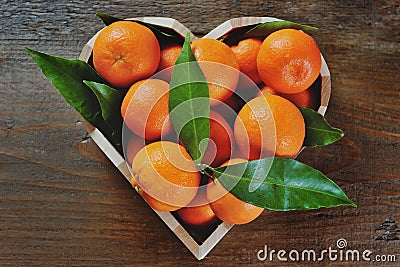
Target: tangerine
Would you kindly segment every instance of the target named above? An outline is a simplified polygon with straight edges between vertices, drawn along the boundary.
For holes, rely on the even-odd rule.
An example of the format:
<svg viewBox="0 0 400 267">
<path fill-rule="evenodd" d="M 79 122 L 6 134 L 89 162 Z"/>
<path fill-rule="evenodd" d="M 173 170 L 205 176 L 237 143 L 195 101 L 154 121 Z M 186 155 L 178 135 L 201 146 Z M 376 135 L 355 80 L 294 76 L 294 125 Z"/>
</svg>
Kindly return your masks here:
<svg viewBox="0 0 400 267">
<path fill-rule="evenodd" d="M 264 86 L 260 88 L 260 90 L 257 95 L 258 96 L 265 95 L 263 96 L 270 95 L 278 95 L 290 101 L 294 104 L 299 107 L 310 108 L 316 110 L 318 107 L 320 99 L 320 88 L 312 86 L 303 92 L 291 94 L 278 93 L 276 92 L 271 88 L 265 85 Z"/>
<path fill-rule="evenodd" d="M 99 74 L 114 87 L 123 88 L 127 88 L 135 82 L 149 77 L 156 72 L 160 59 L 160 47 L 157 38 L 150 29 L 138 23 L 130 21 L 117 21 L 104 28 L 98 35 L 94 43 L 93 50 L 93 63 L 94 67 Z"/>
<path fill-rule="evenodd" d="M 289 100 L 294 104 L 299 107 L 309 108 L 314 110 L 318 109 L 318 105 L 320 104 L 320 88 L 311 86 L 311 87 L 304 91 L 299 93 L 291 94 L 286 94 L 280 93 L 279 95 Z"/>
<path fill-rule="evenodd" d="M 139 151 L 134 158 L 132 164 L 132 185 L 138 188 L 139 193 L 153 209 L 160 211 L 174 211 L 189 204 L 195 198 L 200 182 L 200 175 L 194 162 L 183 146 L 169 141 L 157 141 L 146 146 Z"/>
<path fill-rule="evenodd" d="M 259 207 L 243 201 L 239 199 L 225 189 L 221 183 L 217 180 L 208 184 L 206 189 L 208 200 L 209 198 L 211 208 L 219 219 L 232 224 L 245 224 L 250 222 L 254 220 L 261 215 L 264 210 L 264 208 Z M 248 160 L 237 158 L 228 161 L 220 166 L 226 166 L 230 164 L 234 164 L 246 162 Z"/>
<path fill-rule="evenodd" d="M 165 47 L 161 50 L 160 61 L 158 68 L 158 71 L 164 71 L 159 74 L 160 76 L 161 74 L 160 78 L 164 80 L 169 82 L 171 78 L 173 67 L 182 49 L 182 46 L 178 44 L 172 44 Z"/>
<path fill-rule="evenodd" d="M 288 100 L 276 95 L 268 95 L 266 96 L 260 96 L 253 99 L 245 105 L 239 113 L 234 125 L 234 134 L 236 143 L 242 154 L 251 160 L 271 156 L 286 157 L 295 157 L 301 149 L 305 135 L 305 123 L 302 115 L 299 109 L 292 103 Z"/>
<path fill-rule="evenodd" d="M 129 165 L 131 165 L 134 157 L 140 149 L 144 147 L 145 145 L 145 140 L 142 138 L 132 133 L 129 137 L 125 150 L 124 149 L 125 154 L 125 158 Z"/>
<path fill-rule="evenodd" d="M 192 226 L 203 227 L 207 226 L 217 221 L 217 217 L 211 208 L 209 203 L 207 203 L 207 199 L 205 189 L 204 187 L 200 187 L 198 191 L 197 195 L 187 207 L 180 208 L 177 212 L 178 216 L 187 224 Z"/>
<path fill-rule="evenodd" d="M 238 62 L 240 69 L 240 71 L 247 75 L 255 84 L 258 84 L 262 81 L 258 73 L 257 64 L 257 56 L 261 46 L 262 42 L 260 39 L 254 38 L 247 38 L 239 41 L 237 45 L 231 46 L 231 49 L 234 53 Z"/>
<path fill-rule="evenodd" d="M 121 114 L 126 124 L 131 131 L 141 137 L 150 140 L 154 140 L 166 135 L 170 132 L 172 128 L 169 116 L 169 105 L 168 100 L 169 84 L 162 80 L 156 79 L 148 79 L 146 80 L 138 81 L 130 87 L 122 102 L 121 109 Z"/>
<path fill-rule="evenodd" d="M 239 65 L 234 54 L 229 46 L 215 39 L 203 38 L 205 39 L 200 39 L 192 43 L 191 47 L 195 57 L 198 62 L 204 74 L 209 86 L 210 104 L 213 106 L 225 101 L 233 94 L 238 83 L 239 77 Z M 220 63 L 218 64 L 208 64 L 203 62 Z"/>
<path fill-rule="evenodd" d="M 264 85 L 259 89 L 259 93 L 258 91 L 257 96 L 258 96 L 265 95 L 263 96 L 270 95 L 276 95 L 276 92 L 270 87 L 266 85 Z"/>
<path fill-rule="evenodd" d="M 210 142 L 207 147 L 202 161 L 207 164 L 214 167 L 218 166 L 225 161 L 230 158 L 232 149 L 234 145 L 234 138 L 232 129 L 228 123 L 221 115 L 214 111 L 210 111 Z"/>
<path fill-rule="evenodd" d="M 159 66 L 158 67 L 158 71 L 171 67 L 173 67 L 182 49 L 182 46 L 178 44 L 173 44 L 163 48 L 161 51 L 160 58 Z"/>
<path fill-rule="evenodd" d="M 319 75 L 322 62 L 321 59 L 320 51 L 314 39 L 309 35 L 301 31 L 290 29 L 283 29 L 272 33 L 264 39 L 257 57 L 257 64 L 258 72 L 263 82 L 269 86 L 275 91 L 288 94 L 299 93 L 305 90 L 312 85 Z"/>
</svg>

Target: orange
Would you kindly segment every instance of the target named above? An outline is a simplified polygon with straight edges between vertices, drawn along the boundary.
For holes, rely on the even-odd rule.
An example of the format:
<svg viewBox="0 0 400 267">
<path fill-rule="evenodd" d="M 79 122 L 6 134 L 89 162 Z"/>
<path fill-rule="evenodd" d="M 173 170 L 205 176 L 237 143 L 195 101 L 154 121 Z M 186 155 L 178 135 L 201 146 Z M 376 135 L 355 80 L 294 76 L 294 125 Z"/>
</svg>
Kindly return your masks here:
<svg viewBox="0 0 400 267">
<path fill-rule="evenodd" d="M 310 108 L 315 110 L 319 108 L 318 107 L 320 99 L 320 88 L 315 87 L 311 87 L 306 90 L 302 92 L 294 94 L 286 94 L 280 93 L 279 95 L 289 100 L 297 106 L 299 107 Z"/>
<path fill-rule="evenodd" d="M 265 95 L 263 96 L 272 95 L 276 95 L 276 93 L 273 89 L 266 85 L 263 85 L 260 89 L 258 93 L 257 92 L 257 96 L 258 96 Z"/>
<path fill-rule="evenodd" d="M 277 92 L 289 94 L 302 92 L 312 85 L 319 75 L 321 66 L 321 57 L 319 49 L 316 43 L 312 37 L 305 33 L 294 29 L 284 29 L 275 32 L 266 37 L 262 44 L 257 57 L 257 64 L 258 72 L 263 82 Z"/>
<path fill-rule="evenodd" d="M 198 191 L 197 195 L 187 207 L 180 208 L 177 212 L 178 216 L 182 219 L 182 221 L 189 225 L 194 226 L 201 227 L 208 226 L 213 223 L 217 221 L 217 217 L 207 202 L 206 192 L 204 187 L 200 187 Z"/>
<path fill-rule="evenodd" d="M 196 195 L 200 181 L 200 173 L 198 172 L 195 164 L 183 146 L 169 141 L 157 141 L 146 146 L 137 153 L 132 163 L 132 184 L 139 188 L 139 193 L 153 209 L 160 211 L 173 211 L 185 206 L 191 202 Z"/>
<path fill-rule="evenodd" d="M 159 72 L 157 75 L 159 78 L 169 82 L 171 78 L 173 67 L 182 49 L 182 46 L 178 44 L 173 44 L 167 46 L 161 50 L 160 62 L 157 71 Z"/>
<path fill-rule="evenodd" d="M 318 108 L 320 96 L 319 97 L 320 92 L 320 88 L 311 86 L 311 87 L 304 91 L 299 93 L 291 94 L 277 93 L 271 88 L 265 85 L 261 87 L 259 92 L 257 96 L 265 95 L 263 96 L 270 95 L 278 95 L 285 98 L 289 100 L 294 104 L 299 107 L 309 108 L 313 109 L 317 109 Z"/>
<path fill-rule="evenodd" d="M 295 105 L 288 100 L 276 95 L 268 95 L 266 96 L 260 96 L 255 98 L 246 104 L 239 113 L 234 126 L 234 132 L 236 143 L 243 155 L 252 160 L 268 156 L 272 156 L 275 151 L 275 156 L 282 157 L 295 157 L 301 149 L 305 135 L 305 125 L 304 120 L 300 111 Z"/>
<path fill-rule="evenodd" d="M 169 84 L 164 81 L 156 79 L 148 79 L 137 82 L 130 87 L 122 102 L 121 109 L 121 114 L 128 128 L 137 135 L 148 140 L 154 140 L 159 138 L 168 134 L 172 128 L 169 118 L 168 96 L 169 88 Z"/>
<path fill-rule="evenodd" d="M 158 71 L 171 67 L 173 67 L 182 49 L 182 46 L 178 44 L 173 44 L 168 46 L 167 46 L 161 50 L 160 60 L 158 68 Z"/>
<path fill-rule="evenodd" d="M 134 157 L 140 149 L 144 147 L 145 145 L 145 140 L 142 138 L 132 133 L 128 140 L 125 150 L 124 149 L 125 154 L 125 158 L 127 162 L 131 165 Z"/>
<path fill-rule="evenodd" d="M 255 84 L 261 83 L 261 79 L 258 73 L 257 66 L 257 56 L 261 46 L 262 42 L 260 39 L 254 38 L 246 38 L 248 39 L 241 40 L 236 46 L 232 46 L 231 49 L 234 53 L 239 64 L 240 71 L 247 75 Z"/>
<path fill-rule="evenodd" d="M 221 102 L 226 101 L 233 93 L 238 83 L 239 77 L 239 65 L 234 54 L 229 46 L 217 40 L 205 38 L 196 41 L 192 43 L 191 47 L 195 57 L 198 62 L 204 74 L 209 86 L 210 102 L 212 106 L 216 105 Z M 203 62 L 207 62 L 220 63 L 218 64 L 208 64 Z"/>
<path fill-rule="evenodd" d="M 228 123 L 221 115 L 214 111 L 210 111 L 210 137 L 211 141 L 209 143 L 206 150 L 202 161 L 207 164 L 214 167 L 219 166 L 223 162 L 230 158 L 233 145 L 234 145 L 234 138 L 232 129 Z"/>
<path fill-rule="evenodd" d="M 158 41 L 152 31 L 143 25 L 130 21 L 118 21 L 104 28 L 99 34 L 94 43 L 93 50 L 93 65 L 97 72 L 114 87 L 123 88 L 127 88 L 136 81 L 150 77 L 157 69 L 160 59 L 160 49 Z"/>
<path fill-rule="evenodd" d="M 245 224 L 250 222 L 254 220 L 261 215 L 265 208 L 258 207 L 249 203 L 247 203 L 237 198 L 223 187 L 221 183 L 217 181 L 211 182 L 207 185 L 207 198 L 211 201 L 210 205 L 216 216 L 220 219 L 226 222 L 233 224 Z M 245 162 L 247 161 L 244 159 L 235 158 L 230 160 L 226 162 L 220 166 L 225 166 L 229 164 L 235 164 Z M 219 196 L 224 195 L 221 197 Z"/>
<path fill-rule="evenodd" d="M 275 126 L 273 116 L 267 101 L 262 95 L 247 102 L 239 112 L 234 123 L 234 133 L 236 144 L 241 153 L 234 153 L 239 156 L 251 160 L 267 157 L 271 157 L 275 155 L 276 135 Z"/>
</svg>

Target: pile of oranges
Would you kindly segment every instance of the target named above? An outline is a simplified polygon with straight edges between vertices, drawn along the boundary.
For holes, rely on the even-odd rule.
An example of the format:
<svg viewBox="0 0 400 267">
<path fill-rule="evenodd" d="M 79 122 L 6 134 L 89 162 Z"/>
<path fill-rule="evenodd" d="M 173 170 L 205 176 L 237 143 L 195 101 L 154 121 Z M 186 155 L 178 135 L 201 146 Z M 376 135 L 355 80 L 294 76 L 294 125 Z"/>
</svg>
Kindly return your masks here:
<svg viewBox="0 0 400 267">
<path fill-rule="evenodd" d="M 161 43 L 149 28 L 133 21 L 117 21 L 108 26 L 99 33 L 93 48 L 93 65 L 97 72 L 112 86 L 127 93 L 120 108 L 124 122 L 130 132 L 128 141 L 125 147 L 126 159 L 132 170 L 132 184 L 151 207 L 160 211 L 175 211 L 184 223 L 194 226 L 208 226 L 219 219 L 234 224 L 243 224 L 255 220 L 264 209 L 240 200 L 230 193 L 219 183 L 200 173 L 199 169 L 174 131 L 169 114 L 169 93 L 172 69 L 182 49 L 182 43 Z M 210 99 L 210 140 L 205 151 L 203 162 L 213 167 L 235 164 L 270 156 L 287 157 L 293 158 L 300 152 L 305 136 L 305 124 L 301 113 L 297 106 L 313 108 L 317 108 L 319 93 L 312 88 L 313 83 L 318 79 L 321 66 L 320 50 L 312 37 L 302 31 L 291 29 L 284 29 L 272 33 L 264 38 L 244 38 L 231 47 L 221 41 L 210 39 L 200 39 L 192 42 L 191 49 L 198 62 L 211 62 L 225 65 L 230 71 L 221 71 L 217 68 L 200 66 L 208 83 Z M 247 87 L 257 87 L 257 92 L 244 102 L 239 96 L 241 91 L 252 91 Z M 234 118 L 227 116 L 227 108 L 234 111 Z M 160 71 L 160 75 L 152 76 Z"/>
</svg>

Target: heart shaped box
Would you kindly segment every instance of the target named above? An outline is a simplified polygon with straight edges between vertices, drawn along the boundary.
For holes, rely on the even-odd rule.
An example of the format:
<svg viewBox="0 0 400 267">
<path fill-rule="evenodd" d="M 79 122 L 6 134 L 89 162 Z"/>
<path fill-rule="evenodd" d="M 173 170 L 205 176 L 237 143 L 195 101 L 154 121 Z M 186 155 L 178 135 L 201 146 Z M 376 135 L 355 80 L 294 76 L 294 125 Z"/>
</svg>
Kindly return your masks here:
<svg viewBox="0 0 400 267">
<path fill-rule="evenodd" d="M 234 225 L 224 222 L 219 223 L 212 232 L 200 241 L 196 241 L 196 237 L 182 225 L 172 213 L 168 212 L 161 212 L 153 210 L 193 254 L 199 260 L 203 259 L 217 244 L 228 232 Z M 130 172 L 124 158 L 113 146 L 98 129 L 85 121 L 84 125 L 91 137 L 98 146 L 118 169 L 129 182 L 130 179 Z M 221 24 L 202 38 L 207 38 L 218 39 L 236 30 L 253 25 L 273 21 L 277 21 L 280 19 L 269 17 L 243 17 L 231 19 Z M 134 20 L 161 26 L 173 30 L 184 38 L 189 31 L 185 26 L 176 20 L 171 18 L 157 17 L 142 17 L 138 18 L 126 19 L 129 20 Z M 320 72 L 321 80 L 321 102 L 318 112 L 324 116 L 328 105 L 331 91 L 331 86 L 330 73 L 326 63 L 321 54 L 322 64 Z M 91 56 L 94 43 L 101 29 L 88 42 L 82 49 L 79 59 L 88 62 Z M 199 38 L 195 36 L 191 32 L 191 40 L 194 41 Z"/>
</svg>

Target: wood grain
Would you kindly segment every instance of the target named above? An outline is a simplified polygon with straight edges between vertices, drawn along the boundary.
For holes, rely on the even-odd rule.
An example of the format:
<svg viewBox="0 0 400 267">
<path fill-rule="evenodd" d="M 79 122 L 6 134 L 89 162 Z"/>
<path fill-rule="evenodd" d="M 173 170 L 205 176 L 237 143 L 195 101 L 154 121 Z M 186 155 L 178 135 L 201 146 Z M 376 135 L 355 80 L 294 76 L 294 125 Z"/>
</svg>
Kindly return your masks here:
<svg viewBox="0 0 400 267">
<path fill-rule="evenodd" d="M 236 226 L 201 263 L 203 265 L 261 265 L 281 266 L 283 262 L 259 262 L 256 253 L 266 245 L 273 249 L 311 249 L 320 250 L 333 246 L 340 237 L 346 238 L 351 249 L 371 249 L 376 254 L 398 254 L 397 263 L 386 263 L 385 266 L 399 266 L 400 241 L 374 240 L 383 230 L 376 230 L 389 214 L 400 223 L 400 162 L 398 158 L 400 139 L 400 68 L 399 64 L 400 18 L 398 1 L 363 1 L 287 1 L 283 2 L 247 1 L 116 1 L 112 3 L 105 1 L 88 2 L 2 1 L 0 21 L 0 68 L 2 75 L 0 92 L 0 266 L 98 266 L 133 265 L 146 266 L 179 264 L 192 266 L 200 264 L 148 207 L 87 136 L 83 126 L 76 123 L 80 116 L 66 103 L 23 50 L 24 46 L 69 58 L 76 58 L 85 43 L 103 25 L 94 12 L 106 12 L 120 17 L 163 16 L 175 18 L 198 35 L 204 35 L 216 26 L 233 17 L 250 16 L 271 16 L 316 26 L 320 29 L 313 34 L 328 64 L 332 79 L 332 94 L 326 116 L 330 123 L 344 130 L 346 137 L 330 147 L 304 150 L 300 159 L 326 173 L 343 187 L 346 193 L 359 204 L 358 208 L 340 208 L 302 212 L 272 213 L 266 212 L 256 221 L 244 226 Z M 319 264 L 326 266 L 344 266 L 345 262 L 325 262 Z M 353 262 L 352 265 L 365 266 L 365 262 Z M 294 265 L 311 266 L 310 261 Z"/>
</svg>

